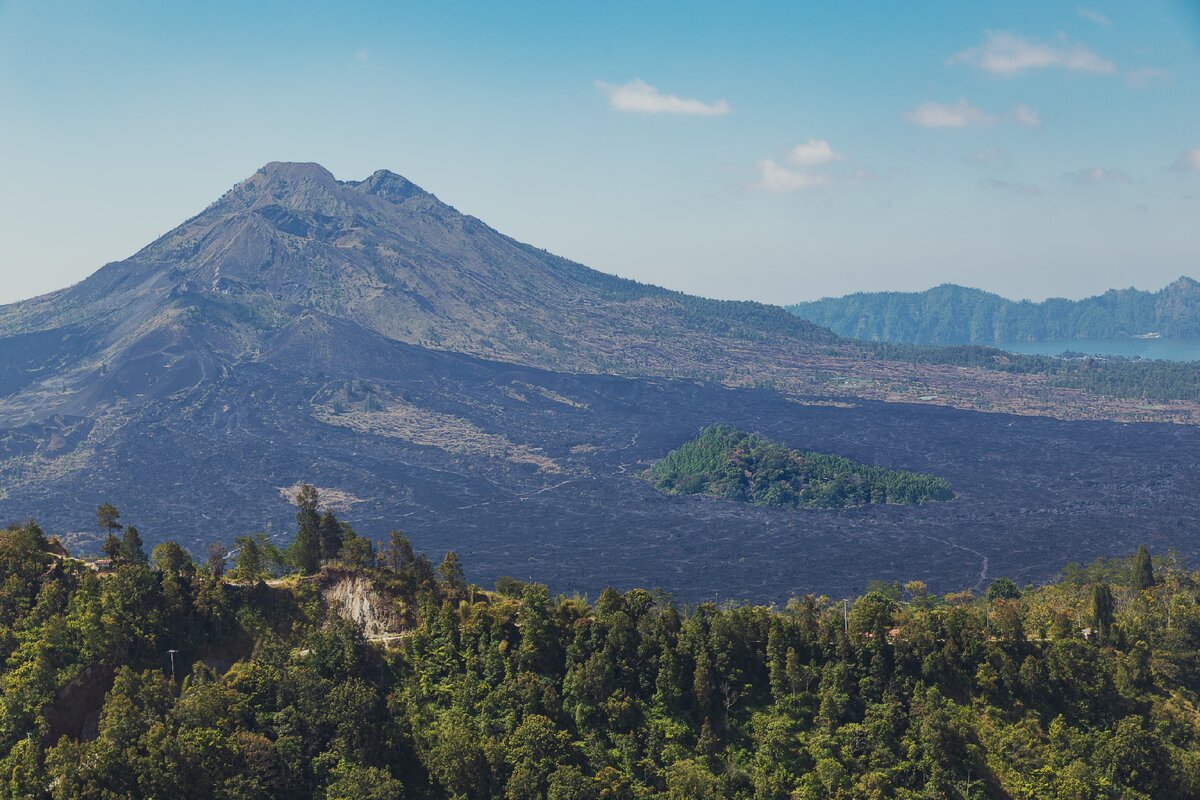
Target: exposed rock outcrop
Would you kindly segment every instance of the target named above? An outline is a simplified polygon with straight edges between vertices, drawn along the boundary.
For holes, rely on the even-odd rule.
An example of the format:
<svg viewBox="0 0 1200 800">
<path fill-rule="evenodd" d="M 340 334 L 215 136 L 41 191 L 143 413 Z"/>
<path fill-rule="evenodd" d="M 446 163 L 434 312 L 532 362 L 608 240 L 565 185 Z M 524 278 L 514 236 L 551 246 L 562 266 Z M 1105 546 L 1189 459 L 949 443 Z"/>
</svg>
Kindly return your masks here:
<svg viewBox="0 0 1200 800">
<path fill-rule="evenodd" d="M 321 574 L 318 584 L 322 597 L 329 608 L 343 618 L 362 626 L 364 635 L 370 638 L 380 638 L 402 633 L 404 629 L 403 619 L 396 607 L 401 600 L 388 591 L 379 589 L 365 573 L 326 568 Z"/>
</svg>

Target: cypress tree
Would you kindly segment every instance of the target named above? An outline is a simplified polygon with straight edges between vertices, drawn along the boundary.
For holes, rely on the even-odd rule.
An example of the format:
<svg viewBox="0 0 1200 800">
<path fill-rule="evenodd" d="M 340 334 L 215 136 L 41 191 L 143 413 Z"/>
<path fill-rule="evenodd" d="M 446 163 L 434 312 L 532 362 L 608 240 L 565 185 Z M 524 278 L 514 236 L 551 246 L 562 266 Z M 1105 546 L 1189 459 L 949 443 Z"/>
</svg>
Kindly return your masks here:
<svg viewBox="0 0 1200 800">
<path fill-rule="evenodd" d="M 321 543 L 322 558 L 327 561 L 337 558 L 343 546 L 343 532 L 341 524 L 332 512 L 328 512 L 320 519 L 319 532 Z"/>
<path fill-rule="evenodd" d="M 319 497 L 316 488 L 306 483 L 297 493 L 296 502 L 299 509 L 296 516 L 297 522 L 297 532 L 291 548 L 291 561 L 304 574 L 313 574 L 319 569 L 323 554 L 321 534 L 321 518 L 318 512 Z"/>
<path fill-rule="evenodd" d="M 1155 584 L 1155 580 L 1151 557 L 1145 545 L 1140 545 L 1135 558 L 1133 569 L 1132 585 L 1135 590 L 1140 591 L 1150 588 Z"/>
<path fill-rule="evenodd" d="M 701 649 L 696 658 L 696 665 L 693 676 L 693 696 L 698 714 L 707 717 L 714 705 L 716 687 L 712 669 L 711 660 L 706 650 Z"/>
<path fill-rule="evenodd" d="M 1114 616 L 1115 604 L 1111 589 L 1108 584 L 1100 583 L 1093 588 L 1093 598 L 1092 622 L 1096 637 L 1101 642 L 1109 639 Z"/>
</svg>

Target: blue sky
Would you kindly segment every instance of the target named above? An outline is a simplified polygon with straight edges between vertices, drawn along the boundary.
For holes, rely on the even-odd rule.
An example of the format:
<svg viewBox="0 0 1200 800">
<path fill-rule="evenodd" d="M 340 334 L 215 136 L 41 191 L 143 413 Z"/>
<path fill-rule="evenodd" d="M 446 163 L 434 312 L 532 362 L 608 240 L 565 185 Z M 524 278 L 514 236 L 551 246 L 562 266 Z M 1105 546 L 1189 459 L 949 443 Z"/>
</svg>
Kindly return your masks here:
<svg viewBox="0 0 1200 800">
<path fill-rule="evenodd" d="M 1157 288 L 1182 274 L 1200 274 L 1200 3 L 1177 0 L 1127 2 L 565 3 L 81 3 L 0 1 L 0 302 L 14 301 L 77 281 L 108 261 L 125 258 L 270 160 L 318 161 L 346 180 L 388 167 L 508 234 L 608 272 L 704 295 L 782 303 L 860 290 L 919 289 L 946 281 L 978 286 L 1015 297 L 1082 296 L 1113 287 Z"/>
</svg>

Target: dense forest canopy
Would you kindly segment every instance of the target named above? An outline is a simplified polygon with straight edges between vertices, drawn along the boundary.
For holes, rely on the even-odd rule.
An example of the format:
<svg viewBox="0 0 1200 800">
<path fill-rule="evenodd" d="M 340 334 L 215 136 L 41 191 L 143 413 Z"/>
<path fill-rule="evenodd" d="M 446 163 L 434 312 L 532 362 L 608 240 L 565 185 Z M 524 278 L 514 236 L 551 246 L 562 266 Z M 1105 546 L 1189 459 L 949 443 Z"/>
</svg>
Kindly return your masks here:
<svg viewBox="0 0 1200 800">
<path fill-rule="evenodd" d="M 744 433 L 726 425 L 713 425 L 706 428 L 695 438 L 669 453 L 648 471 L 648 478 L 658 490 L 674 494 L 706 494 L 766 506 L 789 508 L 840 508 L 877 503 L 917 504 L 951 499 L 953 495 L 949 482 L 935 476 L 867 465 L 840 456 L 792 450 L 758 434 Z"/>
<path fill-rule="evenodd" d="M 436 569 L 398 533 L 376 545 L 318 507 L 311 492 L 302 499 L 295 542 L 281 553 L 258 536 L 242 539 L 229 575 L 223 547 L 214 547 L 202 564 L 168 542 L 147 555 L 111 513 L 112 558 L 96 566 L 72 558 L 32 522 L 0 531 L 0 641 L 6 653 L 0 681 L 0 794 L 16 798 L 232 798 L 600 800 L 784 800 L 886 798 L 1103 798 L 1137 800 L 1200 797 L 1200 583 L 1174 559 L 1136 558 L 1070 566 L 1059 584 L 1025 589 L 1000 578 L 981 599 L 964 592 L 936 597 L 920 582 L 882 584 L 850 603 L 806 595 L 778 608 L 741 605 L 680 607 L 653 592 L 605 590 L 598 598 L 551 597 L 544 586 L 503 578 L 492 592 L 469 585 L 452 553 Z M 393 634 L 369 635 L 325 589 L 332 580 L 361 587 L 355 600 L 390 607 Z"/>
<path fill-rule="evenodd" d="M 986 344 L 1071 339 L 1119 338 L 1154 332 L 1169 337 L 1200 337 L 1200 282 L 1184 276 L 1156 293 L 1130 289 L 1109 291 L 1102 295 L 1079 300 L 1053 298 L 1040 302 L 1010 300 L 985 291 L 947 284 L 922 292 L 884 292 L 860 293 L 797 304 L 787 308 L 798 316 L 847 337 L 871 341 L 912 344 Z"/>
</svg>

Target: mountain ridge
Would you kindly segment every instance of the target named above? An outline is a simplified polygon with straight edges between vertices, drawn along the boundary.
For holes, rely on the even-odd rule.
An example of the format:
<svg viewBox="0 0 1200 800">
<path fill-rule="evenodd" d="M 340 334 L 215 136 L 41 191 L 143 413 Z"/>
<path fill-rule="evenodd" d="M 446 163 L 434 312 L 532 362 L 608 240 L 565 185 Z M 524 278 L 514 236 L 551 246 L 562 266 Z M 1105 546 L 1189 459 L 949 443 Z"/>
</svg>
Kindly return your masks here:
<svg viewBox="0 0 1200 800">
<path fill-rule="evenodd" d="M 904 344 L 992 344 L 1063 339 L 1119 338 L 1154 333 L 1167 337 L 1200 337 L 1200 282 L 1183 275 L 1158 291 L 1150 292 L 1133 288 L 1109 290 L 1102 294 L 1077 300 L 1051 298 L 1041 301 L 1011 300 L 992 292 L 946 283 L 921 292 L 862 292 L 791 305 L 788 311 L 849 338 Z"/>
</svg>

